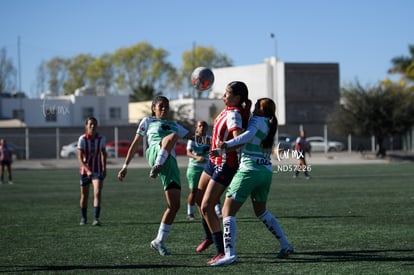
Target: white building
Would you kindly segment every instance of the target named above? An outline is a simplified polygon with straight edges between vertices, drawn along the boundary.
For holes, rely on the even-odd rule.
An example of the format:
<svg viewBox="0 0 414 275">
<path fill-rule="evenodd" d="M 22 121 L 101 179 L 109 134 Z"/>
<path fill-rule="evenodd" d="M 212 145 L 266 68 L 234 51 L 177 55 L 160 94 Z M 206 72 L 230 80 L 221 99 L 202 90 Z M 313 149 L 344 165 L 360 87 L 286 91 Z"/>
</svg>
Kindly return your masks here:
<svg viewBox="0 0 414 275">
<path fill-rule="evenodd" d="M 215 80 L 214 84 L 210 93 L 210 98 L 221 98 L 224 94 L 226 85 L 233 81 L 241 81 L 245 83 L 249 90 L 249 97 L 252 101 L 252 109 L 258 98 L 267 97 L 272 98 L 275 102 L 277 106 L 277 115 L 280 126 L 286 124 L 285 84 L 285 64 L 273 57 L 272 58 L 264 60 L 264 63 L 260 64 L 242 66 L 221 68 L 213 69 Z"/>
<path fill-rule="evenodd" d="M 93 116 L 97 118 L 100 125 L 104 126 L 117 125 L 128 125 L 128 96 L 114 95 L 107 95 L 103 96 L 95 95 L 85 95 L 77 93 L 69 96 L 44 96 L 41 98 L 32 99 L 28 98 L 0 98 L 0 117 L 19 118 L 29 127 L 54 127 L 79 126 L 85 124 L 85 119 L 89 116 Z"/>
<path fill-rule="evenodd" d="M 286 63 L 272 57 L 266 59 L 260 64 L 233 67 L 213 68 L 215 81 L 208 95 L 208 99 L 180 98 L 170 102 L 172 111 L 176 112 L 179 118 L 189 121 L 206 120 L 211 124 L 214 118 L 224 107 L 222 100 L 226 85 L 232 81 L 238 80 L 245 82 L 249 90 L 249 97 L 254 105 L 257 99 L 264 97 L 272 98 L 276 103 L 278 120 L 281 130 L 296 134 L 300 126 L 305 126 L 309 133 L 320 133 L 326 123 L 326 117 L 331 112 L 339 98 L 339 65 L 335 63 Z M 102 126 L 120 126 L 134 123 L 151 113 L 150 102 L 142 103 L 129 103 L 128 95 L 97 95 L 88 89 L 80 89 L 72 96 L 48 96 L 38 99 L 16 98 L 0 98 L 0 117 L 7 118 L 20 118 L 29 127 L 54 127 L 77 126 L 83 125 L 86 117 L 94 115 Z"/>
</svg>

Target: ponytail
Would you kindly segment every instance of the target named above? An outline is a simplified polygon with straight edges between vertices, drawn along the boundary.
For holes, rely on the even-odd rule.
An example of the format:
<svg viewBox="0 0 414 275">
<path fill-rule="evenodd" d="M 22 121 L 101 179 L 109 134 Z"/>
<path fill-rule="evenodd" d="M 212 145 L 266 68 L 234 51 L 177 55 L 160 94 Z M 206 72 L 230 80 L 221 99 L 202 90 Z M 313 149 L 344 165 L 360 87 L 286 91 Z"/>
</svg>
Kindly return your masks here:
<svg viewBox="0 0 414 275">
<path fill-rule="evenodd" d="M 275 115 L 273 115 L 269 121 L 269 130 L 268 134 L 265 139 L 262 140 L 261 144 L 263 148 L 272 148 L 273 146 L 274 141 L 274 137 L 277 131 L 278 127 L 278 121 Z"/>
<path fill-rule="evenodd" d="M 257 102 L 263 111 L 265 117 L 269 118 L 269 131 L 265 139 L 262 140 L 261 145 L 264 148 L 272 148 L 273 146 L 274 141 L 274 137 L 276 134 L 278 127 L 278 121 L 276 115 L 275 116 L 276 110 L 276 105 L 272 99 L 268 98 L 262 98 L 257 101 Z"/>
</svg>

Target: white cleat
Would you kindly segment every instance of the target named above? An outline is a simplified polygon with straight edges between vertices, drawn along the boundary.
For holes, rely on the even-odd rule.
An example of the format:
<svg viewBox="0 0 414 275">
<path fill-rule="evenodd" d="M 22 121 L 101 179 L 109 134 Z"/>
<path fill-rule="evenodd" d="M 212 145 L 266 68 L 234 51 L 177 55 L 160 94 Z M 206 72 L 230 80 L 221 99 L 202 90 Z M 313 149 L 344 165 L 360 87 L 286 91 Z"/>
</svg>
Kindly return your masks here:
<svg viewBox="0 0 414 275">
<path fill-rule="evenodd" d="M 233 256 L 224 256 L 212 263 L 211 262 L 211 266 L 215 266 L 228 265 L 237 262 L 238 259 L 236 255 L 231 255 Z"/>
</svg>

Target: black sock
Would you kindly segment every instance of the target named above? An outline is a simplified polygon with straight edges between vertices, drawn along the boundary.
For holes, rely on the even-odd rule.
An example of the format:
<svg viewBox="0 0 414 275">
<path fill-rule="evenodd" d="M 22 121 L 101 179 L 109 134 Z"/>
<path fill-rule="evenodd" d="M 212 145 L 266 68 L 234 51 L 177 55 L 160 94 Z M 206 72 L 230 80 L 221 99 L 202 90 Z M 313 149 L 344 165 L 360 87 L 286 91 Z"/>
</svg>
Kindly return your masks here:
<svg viewBox="0 0 414 275">
<path fill-rule="evenodd" d="M 87 208 L 85 207 L 86 208 L 81 208 L 81 215 L 83 219 L 87 220 Z"/>
<path fill-rule="evenodd" d="M 223 233 L 224 232 L 220 231 L 212 234 L 213 238 L 213 241 L 216 247 L 217 253 L 217 254 L 222 253 L 224 254 L 224 248 L 223 237 Z"/>
<path fill-rule="evenodd" d="M 212 236 L 209 228 L 206 221 L 205 220 L 205 219 L 200 220 L 202 221 L 202 225 L 205 232 L 205 239 L 209 239 L 210 241 L 212 238 Z"/>
<path fill-rule="evenodd" d="M 100 208 L 100 206 L 96 206 L 95 208 L 94 206 L 94 219 L 99 219 L 100 215 L 101 206 Z"/>
</svg>

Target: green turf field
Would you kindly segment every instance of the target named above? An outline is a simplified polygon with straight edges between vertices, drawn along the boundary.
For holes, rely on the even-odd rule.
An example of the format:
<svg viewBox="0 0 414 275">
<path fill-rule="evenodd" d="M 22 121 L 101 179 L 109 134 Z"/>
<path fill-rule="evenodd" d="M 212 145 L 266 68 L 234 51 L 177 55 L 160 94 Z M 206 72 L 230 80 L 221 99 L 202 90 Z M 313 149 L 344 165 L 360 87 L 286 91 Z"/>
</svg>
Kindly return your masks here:
<svg viewBox="0 0 414 275">
<path fill-rule="evenodd" d="M 76 274 L 80 273 L 95 274 L 216 274 L 220 273 L 235 274 L 414 274 L 414 171 L 412 162 L 374 165 L 328 165 L 312 166 L 312 180 L 305 180 L 302 175 L 294 180 L 291 173 L 274 173 L 274 181 L 268 205 L 272 213 L 277 216 L 296 252 L 288 259 L 282 260 L 275 258 L 279 248 L 278 243 L 262 224 L 254 216 L 249 201 L 237 215 L 238 226 L 237 245 L 236 249 L 239 259 L 238 264 L 222 267 L 210 267 L 205 264 L 215 253 L 213 246 L 203 253 L 196 253 L 195 248 L 203 238 L 203 233 L 199 222 L 186 221 L 186 207 L 187 185 L 183 184 L 182 205 L 166 244 L 173 255 L 169 257 L 161 257 L 149 248 L 150 241 L 155 238 L 165 205 L 164 195 L 159 180 L 148 179 L 148 169 L 130 169 L 126 181 L 122 183 L 116 181 L 116 170 L 110 170 L 104 188 L 100 227 L 80 226 L 78 170 L 15 170 L 14 185 L 4 184 L 0 186 L 0 272 L 24 273 L 29 274 L 36 272 Z M 88 213 L 91 221 L 92 213 L 91 206 Z"/>
</svg>

